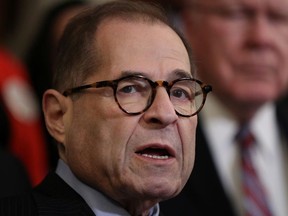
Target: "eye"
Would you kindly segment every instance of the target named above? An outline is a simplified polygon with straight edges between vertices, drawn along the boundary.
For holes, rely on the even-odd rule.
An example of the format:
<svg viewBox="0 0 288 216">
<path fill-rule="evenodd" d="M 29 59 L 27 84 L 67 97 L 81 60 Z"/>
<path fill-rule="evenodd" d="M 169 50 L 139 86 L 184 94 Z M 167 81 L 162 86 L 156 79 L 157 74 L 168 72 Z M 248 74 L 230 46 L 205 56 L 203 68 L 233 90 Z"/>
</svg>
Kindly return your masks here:
<svg viewBox="0 0 288 216">
<path fill-rule="evenodd" d="M 275 23 L 276 24 L 283 24 L 287 25 L 288 21 L 288 17 L 287 13 L 277 12 L 272 11 L 268 14 L 270 21 L 271 21 Z"/>
<path fill-rule="evenodd" d="M 194 96 L 192 95 L 194 95 L 192 91 L 190 90 L 192 89 L 186 88 L 187 89 L 176 87 L 178 88 L 175 88 L 171 89 L 170 96 L 171 97 L 172 97 L 182 100 L 189 100 L 189 101 L 193 100 Z"/>
<path fill-rule="evenodd" d="M 226 19 L 233 20 L 238 20 L 249 19 L 254 16 L 255 16 L 255 11 L 253 11 L 253 9 L 242 7 L 226 7 L 228 8 L 223 8 L 218 10 L 219 15 Z"/>
<path fill-rule="evenodd" d="M 148 82 L 146 80 L 134 78 L 135 79 L 131 79 L 123 80 L 120 82 L 119 82 L 117 90 L 117 94 L 126 95 L 146 95 L 146 93 L 150 91 L 150 86 Z"/>
<path fill-rule="evenodd" d="M 119 92 L 125 93 L 129 94 L 127 93 L 134 93 L 140 91 L 138 90 L 139 88 L 137 86 L 133 85 L 128 85 L 130 86 L 125 86 L 120 89 L 119 88 Z"/>
</svg>

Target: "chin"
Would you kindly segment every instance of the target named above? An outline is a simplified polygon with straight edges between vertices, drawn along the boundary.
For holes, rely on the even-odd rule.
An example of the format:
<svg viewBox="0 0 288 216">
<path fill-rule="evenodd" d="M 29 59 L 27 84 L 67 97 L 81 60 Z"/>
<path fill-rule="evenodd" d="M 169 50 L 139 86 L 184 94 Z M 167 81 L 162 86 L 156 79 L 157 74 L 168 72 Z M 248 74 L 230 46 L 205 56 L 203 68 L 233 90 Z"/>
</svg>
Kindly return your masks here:
<svg viewBox="0 0 288 216">
<path fill-rule="evenodd" d="M 281 96 L 277 94 L 266 94 L 262 92 L 254 92 L 256 93 L 252 93 L 249 95 L 244 96 L 243 99 L 245 101 L 248 103 L 254 104 L 258 104 L 261 105 L 271 101 L 277 100 L 276 99 Z"/>
<path fill-rule="evenodd" d="M 151 196 L 151 198 L 160 198 L 161 200 L 165 200 L 177 196 L 175 195 L 179 194 L 182 188 L 180 184 L 178 183 L 171 183 L 163 181 L 157 183 L 151 184 L 147 188 L 149 189 L 147 190 L 146 191 L 147 195 Z"/>
<path fill-rule="evenodd" d="M 234 92 L 229 95 L 228 98 L 230 98 L 233 103 L 238 104 L 248 104 L 250 103 L 251 105 L 256 104 L 254 105 L 258 104 L 260 105 L 270 101 L 273 101 L 280 97 L 280 92 L 275 90 L 265 90 L 264 88 L 254 87 L 252 88 L 245 88 L 247 89 L 239 88 L 237 91 L 235 88 Z M 224 100 L 227 100 L 227 96 L 226 98 L 224 94 Z"/>
</svg>

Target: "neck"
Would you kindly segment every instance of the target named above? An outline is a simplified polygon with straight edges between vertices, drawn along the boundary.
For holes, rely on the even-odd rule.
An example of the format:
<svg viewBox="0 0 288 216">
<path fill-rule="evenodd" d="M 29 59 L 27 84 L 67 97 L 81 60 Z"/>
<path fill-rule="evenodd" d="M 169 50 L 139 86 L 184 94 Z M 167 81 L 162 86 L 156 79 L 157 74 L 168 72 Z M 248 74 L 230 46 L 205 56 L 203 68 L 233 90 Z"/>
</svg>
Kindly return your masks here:
<svg viewBox="0 0 288 216">
<path fill-rule="evenodd" d="M 133 200 L 133 203 L 129 203 L 128 205 L 125 205 L 126 210 L 133 216 L 148 216 L 150 212 L 150 209 L 158 203 L 158 201 L 150 201 L 152 200 L 146 201 L 142 201 L 144 200 L 139 201 Z"/>
</svg>

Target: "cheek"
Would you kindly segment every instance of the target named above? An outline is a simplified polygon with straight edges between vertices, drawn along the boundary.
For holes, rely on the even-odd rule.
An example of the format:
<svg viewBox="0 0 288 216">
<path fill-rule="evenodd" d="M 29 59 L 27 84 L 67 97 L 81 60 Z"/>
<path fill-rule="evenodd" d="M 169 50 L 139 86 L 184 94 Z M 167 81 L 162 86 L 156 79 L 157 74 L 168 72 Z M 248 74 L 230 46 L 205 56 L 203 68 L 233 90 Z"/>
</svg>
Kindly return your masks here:
<svg viewBox="0 0 288 216">
<path fill-rule="evenodd" d="M 137 118 L 128 116 L 123 114 L 121 110 L 113 111 L 107 111 L 107 115 L 101 114 L 99 116 L 95 116 L 95 120 L 93 121 L 89 118 L 90 123 L 86 127 L 86 135 L 87 139 L 83 142 L 90 143 L 89 148 L 94 150 L 98 155 L 95 155 L 95 157 L 101 155 L 103 160 L 107 163 L 114 167 L 123 163 L 126 157 L 125 156 L 128 150 L 127 144 L 137 125 Z M 92 151 L 91 153 L 87 147 L 88 151 L 88 154 L 94 154 Z"/>
<path fill-rule="evenodd" d="M 195 36 L 191 33 L 192 34 L 191 41 L 192 49 L 194 53 L 199 71 L 204 71 L 204 73 L 199 72 L 198 76 L 205 81 L 211 83 L 216 82 L 214 81 L 221 82 L 218 77 L 223 77 L 230 76 L 229 73 L 231 70 L 234 61 L 236 61 L 239 57 L 239 50 L 240 42 L 233 38 L 228 38 L 221 32 L 208 33 L 203 30 L 201 30 L 205 32 L 201 33 L 201 32 Z"/>
<path fill-rule="evenodd" d="M 66 152 L 65 156 L 66 155 L 68 159 L 72 164 L 77 162 L 83 166 L 88 167 L 90 158 L 95 158 L 95 161 L 98 157 L 102 148 L 101 147 L 97 148 L 98 145 L 101 144 L 101 140 L 99 140 L 99 135 L 100 133 L 97 128 L 98 128 L 97 124 L 101 122 L 96 122 L 90 118 L 91 119 L 84 118 L 84 116 L 80 116 L 83 118 L 74 117 L 72 125 L 67 136 Z"/>
<path fill-rule="evenodd" d="M 98 182 L 99 179 L 102 179 L 104 183 L 106 177 L 108 178 L 112 177 L 119 179 L 117 176 L 121 176 L 123 169 L 128 162 L 126 157 L 127 151 L 127 142 L 134 127 L 129 127 L 128 125 L 124 126 L 122 122 L 128 122 L 127 120 L 121 121 L 121 118 L 111 119 L 107 119 L 102 116 L 99 116 L 92 119 L 82 120 L 83 119 L 77 121 L 78 124 L 71 130 L 69 144 L 66 155 L 67 155 L 68 162 L 78 177 L 92 185 L 103 184 Z"/>
<path fill-rule="evenodd" d="M 87 168 L 92 165 L 92 159 L 96 161 L 96 160 L 101 159 L 102 152 L 104 148 L 103 143 L 103 137 L 109 137 L 109 130 L 104 130 L 106 122 L 105 117 L 106 116 L 103 111 L 92 104 L 87 102 L 87 100 L 81 98 L 81 100 L 74 102 L 74 107 L 72 119 L 70 126 L 66 132 L 67 136 L 66 141 L 66 150 L 65 154 L 73 164 L 77 160 L 80 165 Z"/>
</svg>

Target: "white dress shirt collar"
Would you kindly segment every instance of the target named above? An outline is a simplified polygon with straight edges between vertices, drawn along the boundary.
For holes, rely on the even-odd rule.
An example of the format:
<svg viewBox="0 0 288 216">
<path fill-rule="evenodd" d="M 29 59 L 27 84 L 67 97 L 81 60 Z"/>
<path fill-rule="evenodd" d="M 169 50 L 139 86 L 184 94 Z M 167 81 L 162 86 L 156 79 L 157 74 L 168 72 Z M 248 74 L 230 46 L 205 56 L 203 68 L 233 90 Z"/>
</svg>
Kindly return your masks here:
<svg viewBox="0 0 288 216">
<path fill-rule="evenodd" d="M 117 203 L 100 192 L 94 189 L 80 181 L 73 173 L 70 169 L 65 163 L 65 162 L 60 159 L 57 164 L 56 173 L 71 187 L 85 200 L 88 205 L 97 216 L 130 216 L 130 214 Z M 160 211 L 158 204 L 151 208 L 149 216 L 158 216 Z"/>
</svg>

